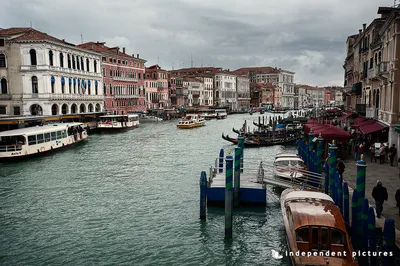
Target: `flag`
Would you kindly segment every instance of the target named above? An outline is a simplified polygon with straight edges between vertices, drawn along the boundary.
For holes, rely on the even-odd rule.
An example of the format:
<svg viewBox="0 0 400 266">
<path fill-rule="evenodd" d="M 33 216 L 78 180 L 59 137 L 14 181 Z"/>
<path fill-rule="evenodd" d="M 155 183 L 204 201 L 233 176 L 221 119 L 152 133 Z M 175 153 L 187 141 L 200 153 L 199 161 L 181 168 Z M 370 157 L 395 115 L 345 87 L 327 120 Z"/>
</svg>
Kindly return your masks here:
<svg viewBox="0 0 400 266">
<path fill-rule="evenodd" d="M 81 83 L 81 88 L 82 94 L 85 94 L 85 84 L 83 79 Z"/>
</svg>

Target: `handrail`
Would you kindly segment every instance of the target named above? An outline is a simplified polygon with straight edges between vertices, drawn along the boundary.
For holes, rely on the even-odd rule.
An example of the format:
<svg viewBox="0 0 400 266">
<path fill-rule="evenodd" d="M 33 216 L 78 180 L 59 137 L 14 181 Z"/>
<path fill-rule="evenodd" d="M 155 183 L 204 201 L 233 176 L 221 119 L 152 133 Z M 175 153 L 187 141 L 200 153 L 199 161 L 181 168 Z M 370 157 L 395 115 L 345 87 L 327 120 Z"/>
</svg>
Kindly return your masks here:
<svg viewBox="0 0 400 266">
<path fill-rule="evenodd" d="M 22 150 L 22 145 L 19 145 L 16 144 L 12 145 L 0 145 L 0 152 L 5 152 L 18 151 Z"/>
</svg>

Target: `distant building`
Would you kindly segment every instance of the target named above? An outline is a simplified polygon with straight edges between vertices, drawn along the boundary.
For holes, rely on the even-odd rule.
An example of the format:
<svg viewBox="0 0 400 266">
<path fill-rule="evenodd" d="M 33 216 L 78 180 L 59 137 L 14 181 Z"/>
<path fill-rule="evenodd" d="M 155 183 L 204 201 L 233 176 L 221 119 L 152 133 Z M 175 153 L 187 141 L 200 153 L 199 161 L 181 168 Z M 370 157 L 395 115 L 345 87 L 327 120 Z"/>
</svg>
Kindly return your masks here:
<svg viewBox="0 0 400 266">
<path fill-rule="evenodd" d="M 83 49 L 32 28 L 9 28 L 0 30 L 0 114 L 13 115 L 53 115 L 94 112 L 103 110 L 104 102 L 103 85 L 101 71 L 101 54 Z"/>
<path fill-rule="evenodd" d="M 201 80 L 191 77 L 187 77 L 183 78 L 183 84 L 184 88 L 186 88 L 188 92 L 188 101 L 187 106 L 191 107 L 196 106 L 204 106 L 205 104 L 204 96 L 205 94 L 205 89 L 204 84 Z"/>
<path fill-rule="evenodd" d="M 236 75 L 229 72 L 218 72 L 215 74 L 214 85 L 214 105 L 217 107 L 225 107 L 232 111 L 237 110 L 238 106 L 237 102 L 236 81 Z"/>
<path fill-rule="evenodd" d="M 236 80 L 237 94 L 237 101 L 238 107 L 237 105 L 237 110 L 247 110 L 250 106 L 250 82 L 248 77 L 246 76 L 237 76 Z"/>
<path fill-rule="evenodd" d="M 78 47 L 88 50 L 97 52 L 102 55 L 102 70 L 105 105 L 105 109 L 112 114 L 126 114 L 129 112 L 146 110 L 145 99 L 144 77 L 146 60 L 140 59 L 138 54 L 136 56 L 126 54 L 125 48 L 120 49 L 119 47 L 107 47 L 104 42 L 90 42 L 79 45 Z"/>
<path fill-rule="evenodd" d="M 146 100 L 146 104 L 148 109 L 164 109 L 170 107 L 170 102 L 168 86 L 168 72 L 160 67 L 159 65 L 154 65 L 145 69 L 145 80 Z"/>
</svg>

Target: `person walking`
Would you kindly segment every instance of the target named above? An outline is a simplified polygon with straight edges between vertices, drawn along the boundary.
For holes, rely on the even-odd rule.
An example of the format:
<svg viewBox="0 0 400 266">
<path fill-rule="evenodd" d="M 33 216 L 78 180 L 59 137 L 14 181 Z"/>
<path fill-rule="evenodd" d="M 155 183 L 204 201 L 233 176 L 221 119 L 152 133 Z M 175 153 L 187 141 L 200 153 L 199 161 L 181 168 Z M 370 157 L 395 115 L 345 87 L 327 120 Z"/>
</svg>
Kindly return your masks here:
<svg viewBox="0 0 400 266">
<path fill-rule="evenodd" d="M 399 209 L 399 217 L 400 215 L 400 187 L 396 192 L 395 196 L 396 204 L 396 205 Z"/>
<path fill-rule="evenodd" d="M 375 151 L 375 147 L 373 143 L 370 147 L 370 153 L 371 159 L 371 163 L 372 163 L 374 159 L 376 163 Z"/>
<path fill-rule="evenodd" d="M 342 162 L 341 158 L 337 158 L 337 170 L 340 175 L 340 176 L 343 181 L 343 173 L 345 169 L 345 165 L 343 161 Z"/>
<path fill-rule="evenodd" d="M 380 164 L 384 164 L 385 158 L 385 146 L 382 142 L 379 150 Z"/>
<path fill-rule="evenodd" d="M 388 196 L 387 189 L 383 186 L 381 181 L 379 180 L 378 179 L 377 184 L 373 189 L 372 193 L 372 197 L 374 198 L 376 204 L 376 208 L 377 218 L 380 218 L 381 214 L 383 210 L 383 203 L 388 200 Z"/>
<path fill-rule="evenodd" d="M 389 148 L 389 155 L 390 161 L 390 165 L 393 166 L 393 162 L 395 157 L 397 153 L 397 150 L 394 143 L 392 146 L 392 147 Z"/>
</svg>

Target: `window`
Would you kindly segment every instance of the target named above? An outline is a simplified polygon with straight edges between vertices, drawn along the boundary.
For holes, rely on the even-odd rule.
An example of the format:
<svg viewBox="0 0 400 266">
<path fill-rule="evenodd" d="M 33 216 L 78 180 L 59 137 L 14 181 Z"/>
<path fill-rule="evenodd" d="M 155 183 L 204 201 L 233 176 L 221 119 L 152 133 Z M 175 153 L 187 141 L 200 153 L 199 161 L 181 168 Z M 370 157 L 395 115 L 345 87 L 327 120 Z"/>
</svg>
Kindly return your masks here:
<svg viewBox="0 0 400 266">
<path fill-rule="evenodd" d="M 89 64 L 90 62 L 88 58 L 86 60 L 86 71 L 90 72 L 88 71 L 90 71 Z"/>
<path fill-rule="evenodd" d="M 64 65 L 64 58 L 63 53 L 60 53 L 60 67 L 62 67 L 63 69 Z"/>
<path fill-rule="evenodd" d="M 91 83 L 89 79 L 88 82 L 88 95 L 91 95 Z"/>
<path fill-rule="evenodd" d="M 113 62 L 113 59 L 111 58 L 109 58 L 109 62 Z"/>
<path fill-rule="evenodd" d="M 5 68 L 6 66 L 6 58 L 4 54 L 0 54 L 0 68 Z"/>
<path fill-rule="evenodd" d="M 51 141 L 56 140 L 56 132 L 51 132 Z"/>
<path fill-rule="evenodd" d="M 44 136 L 45 142 L 49 142 L 51 140 L 50 135 L 50 133 L 45 133 Z"/>
<path fill-rule="evenodd" d="M 70 54 L 67 54 L 67 63 L 69 70 L 71 67 L 71 59 Z"/>
<path fill-rule="evenodd" d="M 0 39 L 0 47 L 4 47 L 5 45 L 5 40 L 4 39 Z"/>
<path fill-rule="evenodd" d="M 69 94 L 71 94 L 72 90 L 72 80 L 70 77 L 68 81 L 69 81 Z"/>
<path fill-rule="evenodd" d="M 110 95 L 112 95 L 113 94 L 112 89 L 112 85 L 110 83 Z"/>
<path fill-rule="evenodd" d="M 331 228 L 331 244 L 334 245 L 344 245 L 344 233 L 336 229 Z"/>
<path fill-rule="evenodd" d="M 75 69 L 76 69 L 76 64 L 75 57 L 76 56 L 72 55 L 72 68 Z"/>
<path fill-rule="evenodd" d="M 106 69 L 104 68 L 102 69 L 103 73 L 103 76 L 106 77 Z"/>
<path fill-rule="evenodd" d="M 80 61 L 79 56 L 76 56 L 77 65 L 76 63 L 77 67 L 77 70 L 80 70 Z"/>
<path fill-rule="evenodd" d="M 30 135 L 32 136 L 28 136 L 28 145 L 36 145 L 36 135 Z"/>
<path fill-rule="evenodd" d="M 107 91 L 106 86 L 106 85 L 104 82 L 103 87 L 103 94 L 106 95 L 106 89 Z"/>
<path fill-rule="evenodd" d="M 4 105 L 0 105 L 0 114 L 6 114 L 6 106 Z"/>
<path fill-rule="evenodd" d="M 49 62 L 50 66 L 53 66 L 53 53 L 50 49 L 49 54 Z"/>
<path fill-rule="evenodd" d="M 110 77 L 114 76 L 112 74 L 112 70 L 110 68 Z"/>
<path fill-rule="evenodd" d="M 102 57 L 102 62 L 106 62 L 106 57 Z"/>
<path fill-rule="evenodd" d="M 121 60 L 118 60 L 118 64 L 121 64 Z"/>
<path fill-rule="evenodd" d="M 94 60 L 94 73 L 97 73 L 97 62 L 98 61 Z"/>
<path fill-rule="evenodd" d="M 32 65 L 37 65 L 36 51 L 33 49 L 31 49 L 29 53 L 30 53 L 31 66 Z"/>
<path fill-rule="evenodd" d="M 7 94 L 8 92 L 7 84 L 7 80 L 4 78 L 2 78 L 0 84 L 1 90 L 1 94 Z"/>
<path fill-rule="evenodd" d="M 81 58 L 81 70 L 85 71 L 84 70 L 84 60 L 82 56 Z"/>
<path fill-rule="evenodd" d="M 43 134 L 39 134 L 35 137 L 37 138 L 37 142 L 38 144 L 43 143 L 44 143 L 44 135 Z"/>
<path fill-rule="evenodd" d="M 32 92 L 33 94 L 37 94 L 38 92 L 38 80 L 36 76 L 33 76 L 32 79 Z"/>
<path fill-rule="evenodd" d="M 98 95 L 98 83 L 99 82 L 95 81 L 95 95 Z"/>
<path fill-rule="evenodd" d="M 329 242 L 328 228 L 324 227 L 322 227 L 320 228 L 321 232 L 321 242 L 320 240 L 321 246 L 321 250 L 326 251 L 330 249 Z"/>
<path fill-rule="evenodd" d="M 303 227 L 296 230 L 296 241 L 299 242 L 309 242 L 309 227 Z"/>
<path fill-rule="evenodd" d="M 76 94 L 76 79 L 74 79 L 73 82 L 73 86 L 74 92 L 72 93 Z"/>
<path fill-rule="evenodd" d="M 57 139 L 62 139 L 62 131 L 58 131 L 56 132 L 57 134 Z"/>
<path fill-rule="evenodd" d="M 64 95 L 65 91 L 65 80 L 63 76 L 61 79 L 61 91 Z"/>
<path fill-rule="evenodd" d="M 51 90 L 53 94 L 55 91 L 55 80 L 54 76 L 51 76 Z"/>
</svg>

